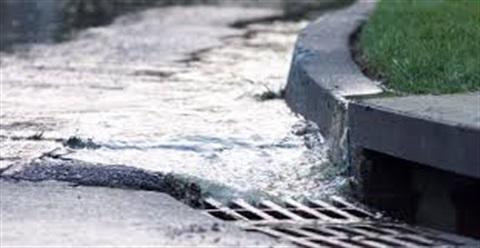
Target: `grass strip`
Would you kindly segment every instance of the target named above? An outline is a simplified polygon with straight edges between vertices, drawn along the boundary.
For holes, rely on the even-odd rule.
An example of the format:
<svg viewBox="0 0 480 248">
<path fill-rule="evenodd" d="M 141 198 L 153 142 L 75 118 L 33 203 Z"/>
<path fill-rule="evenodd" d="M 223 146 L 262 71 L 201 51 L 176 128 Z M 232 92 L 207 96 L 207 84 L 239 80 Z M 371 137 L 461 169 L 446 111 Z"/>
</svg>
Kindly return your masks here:
<svg viewBox="0 0 480 248">
<path fill-rule="evenodd" d="M 363 58 L 370 70 L 383 80 L 386 87 L 398 92 L 413 94 L 437 94 L 454 93 L 480 90 L 480 0 L 382 0 L 376 10 L 361 31 L 359 43 Z"/>
</svg>

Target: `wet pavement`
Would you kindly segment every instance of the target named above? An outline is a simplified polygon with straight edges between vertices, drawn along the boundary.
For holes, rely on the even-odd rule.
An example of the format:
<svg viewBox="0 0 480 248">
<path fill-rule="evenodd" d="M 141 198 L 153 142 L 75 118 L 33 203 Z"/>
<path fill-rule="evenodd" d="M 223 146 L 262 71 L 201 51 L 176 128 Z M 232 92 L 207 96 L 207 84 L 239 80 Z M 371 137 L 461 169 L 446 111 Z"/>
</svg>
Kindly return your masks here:
<svg viewBox="0 0 480 248">
<path fill-rule="evenodd" d="M 225 193 L 227 199 L 235 195 L 267 194 L 273 196 L 309 197 L 316 198 L 336 192 L 345 179 L 338 176 L 326 158 L 324 142 L 316 127 L 295 116 L 287 107 L 281 98 L 287 75 L 293 47 L 298 31 L 306 25 L 307 21 L 284 21 L 252 23 L 241 28 L 232 28 L 235 23 L 274 17 L 280 14 L 277 10 L 233 7 L 192 6 L 153 9 L 121 17 L 109 26 L 91 28 L 77 34 L 73 40 L 57 44 L 40 44 L 12 52 L 1 54 L 1 159 L 1 168 L 47 159 L 64 160 L 72 159 L 105 165 L 120 164 L 164 174 L 171 173 L 197 182 L 204 191 L 216 191 L 217 196 Z"/>
</svg>

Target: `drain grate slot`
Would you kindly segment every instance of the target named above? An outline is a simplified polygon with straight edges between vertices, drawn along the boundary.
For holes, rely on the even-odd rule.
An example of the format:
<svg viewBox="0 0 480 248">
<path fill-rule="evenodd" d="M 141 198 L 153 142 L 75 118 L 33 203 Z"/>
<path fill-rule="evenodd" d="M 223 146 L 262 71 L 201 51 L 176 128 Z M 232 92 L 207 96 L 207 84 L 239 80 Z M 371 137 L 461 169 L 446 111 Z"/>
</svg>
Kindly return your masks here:
<svg viewBox="0 0 480 248">
<path fill-rule="evenodd" d="M 372 215 L 367 213 L 363 211 L 359 211 L 358 209 L 346 209 L 343 211 L 347 212 L 352 215 L 357 217 L 361 219 L 370 218 L 375 218 Z"/>
<path fill-rule="evenodd" d="M 211 215 L 224 221 L 233 221 L 237 220 L 236 218 L 230 215 L 229 215 L 223 211 L 209 211 L 208 213 Z"/>
<path fill-rule="evenodd" d="M 331 221 L 333 220 L 331 216 L 325 214 L 320 211 L 317 211 L 316 209 L 297 202 L 293 200 L 289 199 L 290 200 L 286 200 L 287 207 L 288 206 L 292 208 L 296 208 L 299 211 L 301 211 L 305 213 L 310 216 L 313 216 L 314 218 L 315 219 L 327 221 Z M 311 202 L 310 204 L 306 204 L 311 206 L 312 204 Z"/>
<path fill-rule="evenodd" d="M 204 205 L 208 207 L 206 211 L 206 212 L 210 214 L 213 212 L 219 215 L 218 212 L 223 212 L 225 216 L 229 216 L 228 219 L 232 218 L 236 220 L 239 220 L 248 221 L 249 219 L 239 214 L 231 209 L 227 207 L 225 207 L 218 201 L 212 198 L 207 198 L 205 201 Z"/>
<path fill-rule="evenodd" d="M 205 212 L 221 220 L 237 222 L 247 230 L 260 232 L 278 238 L 288 240 L 302 247 L 310 248 L 327 247 L 352 248 L 427 247 L 480 247 L 480 241 L 426 229 L 412 227 L 405 224 L 389 222 L 375 214 L 352 204 L 341 198 L 336 197 L 331 202 L 317 201 L 310 200 L 303 203 L 298 202 L 291 199 L 287 199 L 281 203 L 275 203 L 271 201 L 262 201 L 257 205 L 253 205 L 241 199 L 236 199 L 226 206 L 214 199 L 207 199 L 205 204 L 206 208 Z"/>
<path fill-rule="evenodd" d="M 287 219 L 296 220 L 298 221 L 303 219 L 302 217 L 297 215 L 293 212 L 290 210 L 284 208 L 270 201 L 262 201 L 261 205 L 267 208 L 268 209 L 272 209 L 267 212 L 275 213 L 275 216 L 273 216 L 278 218 L 275 219 L 280 219 L 284 220 Z M 282 216 L 280 217 L 276 217 L 278 216 Z"/>
<path fill-rule="evenodd" d="M 335 226 L 331 226 L 333 227 L 329 227 L 330 229 L 343 233 L 347 236 L 351 238 L 359 236 L 364 236 L 364 233 L 358 232 L 354 229 L 349 227 Z"/>
<path fill-rule="evenodd" d="M 399 237 L 400 240 L 415 244 L 418 246 L 431 246 L 436 243 L 435 242 L 427 239 L 422 238 L 418 236 L 408 236 L 404 237 Z"/>
<path fill-rule="evenodd" d="M 302 210 L 291 210 L 292 212 L 293 213 L 303 218 L 304 219 L 311 220 L 315 219 L 319 219 L 319 217 L 314 215 L 315 214 L 312 214 L 308 212 L 306 212 Z"/>
<path fill-rule="evenodd" d="M 240 215 L 241 215 L 249 220 L 254 221 L 259 221 L 264 220 L 263 218 L 255 213 L 249 211 L 243 210 L 238 210 L 235 212 L 239 214 Z"/>
<path fill-rule="evenodd" d="M 294 237 L 308 237 L 308 235 L 305 235 L 301 233 L 294 230 L 287 229 L 283 228 L 272 228 L 275 230 L 282 233 L 287 234 Z"/>
<path fill-rule="evenodd" d="M 333 196 L 332 199 L 332 204 L 336 207 L 341 209 L 348 213 L 361 219 L 366 218 L 376 218 L 376 216 L 368 211 L 365 210 L 359 207 L 358 207 L 342 198 L 337 196 Z"/>
<path fill-rule="evenodd" d="M 328 213 L 329 214 L 333 217 L 339 219 L 351 220 L 356 221 L 365 217 L 364 211 L 356 210 L 354 206 L 352 205 L 343 204 L 342 202 L 334 201 L 333 203 L 334 205 L 321 201 L 315 200 L 317 201 L 312 200 L 308 202 L 309 206 L 314 207 L 312 208 L 320 209 L 324 212 Z"/>
<path fill-rule="evenodd" d="M 327 216 L 328 216 L 333 219 L 348 220 L 348 217 L 347 217 L 336 212 L 328 209 L 314 209 L 317 211 Z"/>
<path fill-rule="evenodd" d="M 369 247 L 380 248 L 401 247 L 404 247 L 405 244 L 396 242 L 391 242 L 391 241 L 374 238 L 370 238 L 362 241 L 361 243 L 364 244 Z"/>
<path fill-rule="evenodd" d="M 360 241 L 358 240 L 349 239 L 345 240 L 345 239 L 341 241 L 354 245 L 359 246 L 363 248 L 390 248 L 393 246 L 389 246 L 382 243 L 368 242 L 365 240 Z"/>
<path fill-rule="evenodd" d="M 371 236 L 378 235 L 389 235 L 393 233 L 391 232 L 385 231 L 381 229 L 370 226 L 356 226 L 357 231 L 359 229 L 367 232 L 371 234 L 373 235 Z"/>
<path fill-rule="evenodd" d="M 306 227 L 302 227 L 301 229 L 313 234 L 322 236 L 323 237 L 334 237 L 337 235 L 327 232 L 329 231 L 324 231 L 317 229 Z"/>
<path fill-rule="evenodd" d="M 282 213 L 274 210 L 265 210 L 265 214 L 266 213 L 278 220 L 287 220 L 292 219 Z"/>
<path fill-rule="evenodd" d="M 242 209 L 245 209 L 242 211 L 238 211 L 244 214 L 241 214 L 248 218 L 253 218 L 250 220 L 258 220 L 256 221 L 263 220 L 272 221 L 276 219 L 261 210 L 251 205 L 242 199 L 237 199 L 232 202 L 232 206 Z"/>
</svg>

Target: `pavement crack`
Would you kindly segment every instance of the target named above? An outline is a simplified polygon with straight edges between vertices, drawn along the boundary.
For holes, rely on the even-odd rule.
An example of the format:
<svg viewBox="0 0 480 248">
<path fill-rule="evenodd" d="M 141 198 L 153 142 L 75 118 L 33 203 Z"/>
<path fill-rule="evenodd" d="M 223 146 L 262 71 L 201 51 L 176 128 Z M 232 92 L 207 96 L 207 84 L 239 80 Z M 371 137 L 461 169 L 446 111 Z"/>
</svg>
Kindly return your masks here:
<svg viewBox="0 0 480 248">
<path fill-rule="evenodd" d="M 69 150 L 62 154 L 58 153 L 55 152 L 57 152 L 62 149 L 60 148 L 56 148 L 48 152 L 43 153 L 39 158 L 40 159 L 50 158 L 53 159 L 59 159 L 68 161 L 73 159 L 63 157 L 65 156 L 73 153 L 73 151 Z"/>
</svg>

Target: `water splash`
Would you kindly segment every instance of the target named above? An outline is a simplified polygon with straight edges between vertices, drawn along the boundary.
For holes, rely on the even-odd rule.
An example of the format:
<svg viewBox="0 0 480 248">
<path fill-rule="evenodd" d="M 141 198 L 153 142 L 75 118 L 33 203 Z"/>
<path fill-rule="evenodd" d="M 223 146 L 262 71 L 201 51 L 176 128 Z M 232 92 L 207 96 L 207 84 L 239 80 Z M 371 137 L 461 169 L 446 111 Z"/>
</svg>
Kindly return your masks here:
<svg viewBox="0 0 480 248">
<path fill-rule="evenodd" d="M 316 198 L 335 193 L 345 181 L 327 159 L 327 146 L 317 127 L 292 114 L 280 96 L 268 101 L 257 101 L 258 96 L 265 92 L 265 84 L 270 89 L 283 89 L 296 36 L 306 22 L 277 22 L 248 25 L 242 29 L 220 27 L 221 42 L 198 55 L 196 60 L 157 60 L 162 53 L 158 48 L 165 40 L 149 35 L 159 28 L 158 17 L 170 13 L 163 10 L 150 10 L 127 22 L 117 22 L 110 26 L 86 31 L 75 40 L 52 46 L 37 46 L 23 54 L 2 55 L 2 109 L 8 121 L 42 123 L 48 117 L 56 126 L 45 131 L 43 136 L 53 140 L 66 140 L 56 145 L 67 151 L 62 158 L 106 165 L 117 164 L 129 165 L 147 171 L 174 175 L 196 183 L 205 194 L 227 199 L 236 196 L 254 199 L 261 196 L 302 198 L 307 197 Z M 171 9 L 172 15 L 189 16 L 206 8 Z M 161 73 L 138 73 L 140 68 L 163 72 L 168 70 L 168 75 Z M 198 29 L 195 23 L 181 26 L 185 31 Z M 2 146 L 13 147 L 14 140 L 6 139 Z M 15 134 L 16 130 L 5 130 L 7 137 Z M 245 14 L 231 10 L 236 16 Z M 141 42 L 134 37 L 144 37 Z M 210 22 L 207 31 L 212 29 Z"/>
</svg>

